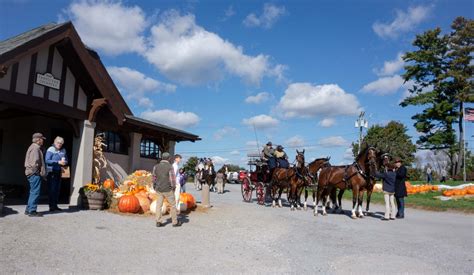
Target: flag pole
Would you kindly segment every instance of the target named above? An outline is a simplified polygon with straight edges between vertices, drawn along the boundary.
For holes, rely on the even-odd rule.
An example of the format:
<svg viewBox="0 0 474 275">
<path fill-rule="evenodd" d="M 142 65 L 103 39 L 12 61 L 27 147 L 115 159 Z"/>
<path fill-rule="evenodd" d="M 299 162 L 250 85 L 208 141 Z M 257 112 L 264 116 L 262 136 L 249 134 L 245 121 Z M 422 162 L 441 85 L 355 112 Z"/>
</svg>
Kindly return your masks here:
<svg viewBox="0 0 474 275">
<path fill-rule="evenodd" d="M 463 180 L 465 184 L 467 180 L 466 173 L 466 144 L 467 142 L 465 140 L 466 124 L 465 123 L 466 118 L 465 115 L 465 105 L 463 105 L 463 122 L 462 120 L 463 126 L 463 143 L 465 144 L 462 144 L 463 148 Z"/>
</svg>

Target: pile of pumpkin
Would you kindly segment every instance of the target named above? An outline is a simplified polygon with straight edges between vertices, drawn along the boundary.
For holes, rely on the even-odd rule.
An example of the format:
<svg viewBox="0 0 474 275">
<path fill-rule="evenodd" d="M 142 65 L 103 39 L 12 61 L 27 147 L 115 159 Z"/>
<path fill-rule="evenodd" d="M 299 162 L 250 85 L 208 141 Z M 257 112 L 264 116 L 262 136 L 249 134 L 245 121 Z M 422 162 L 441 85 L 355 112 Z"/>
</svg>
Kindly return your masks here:
<svg viewBox="0 0 474 275">
<path fill-rule="evenodd" d="M 439 187 L 436 185 L 427 184 L 421 185 L 410 185 L 412 184 L 408 181 L 406 181 L 405 184 L 407 191 L 408 194 L 413 194 L 431 192 L 431 191 L 435 192 L 439 191 Z"/>
<path fill-rule="evenodd" d="M 462 197 L 468 195 L 474 195 L 474 185 L 470 185 L 463 188 L 453 189 L 448 189 L 443 191 L 442 194 L 443 196 L 450 197 Z"/>
<path fill-rule="evenodd" d="M 153 188 L 152 174 L 150 172 L 143 170 L 138 170 L 130 175 L 117 187 L 113 189 L 113 200 L 116 200 L 111 205 L 117 207 L 120 212 L 125 213 L 150 213 L 155 214 L 158 195 Z M 191 194 L 185 193 L 180 194 L 179 209 L 180 211 L 184 211 L 195 208 L 196 204 L 194 198 Z M 169 212 L 170 206 L 167 200 L 165 198 L 161 211 L 163 215 Z M 104 181 L 104 188 L 107 181 L 114 181 L 110 179 Z"/>
</svg>

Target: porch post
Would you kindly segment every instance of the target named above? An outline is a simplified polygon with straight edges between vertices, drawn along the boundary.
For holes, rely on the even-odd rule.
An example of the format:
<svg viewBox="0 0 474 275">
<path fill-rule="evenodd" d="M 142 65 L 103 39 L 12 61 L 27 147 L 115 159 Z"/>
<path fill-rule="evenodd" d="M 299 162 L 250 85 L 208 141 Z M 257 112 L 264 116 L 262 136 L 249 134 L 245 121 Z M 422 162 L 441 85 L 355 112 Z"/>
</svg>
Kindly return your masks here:
<svg viewBox="0 0 474 275">
<path fill-rule="evenodd" d="M 127 171 L 127 173 L 131 173 L 136 170 L 138 169 L 142 169 L 142 167 L 140 167 L 140 148 L 141 144 L 142 134 L 138 133 L 130 133 L 130 137 L 129 158 L 129 167 L 130 171 Z"/>
<path fill-rule="evenodd" d="M 70 207 L 80 205 L 79 189 L 84 185 L 92 180 L 93 158 L 93 152 L 94 136 L 96 123 L 85 120 L 80 123 L 80 136 L 74 139 L 73 144 L 74 150 L 73 154 L 71 187 Z"/>
<path fill-rule="evenodd" d="M 168 143 L 169 149 L 168 151 L 172 157 L 173 156 L 175 155 L 175 146 L 176 142 L 174 141 L 169 141 Z"/>
</svg>

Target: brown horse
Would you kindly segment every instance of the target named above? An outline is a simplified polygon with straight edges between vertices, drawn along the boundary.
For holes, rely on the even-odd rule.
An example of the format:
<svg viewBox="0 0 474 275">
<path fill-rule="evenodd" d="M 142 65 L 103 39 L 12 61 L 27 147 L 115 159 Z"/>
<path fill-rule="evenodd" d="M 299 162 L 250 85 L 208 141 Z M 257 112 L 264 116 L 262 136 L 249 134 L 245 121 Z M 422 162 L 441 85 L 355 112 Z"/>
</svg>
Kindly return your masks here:
<svg viewBox="0 0 474 275">
<path fill-rule="evenodd" d="M 296 150 L 297 153 L 296 158 L 296 164 L 294 168 L 295 172 L 294 176 L 290 178 L 290 186 L 288 194 L 288 198 L 292 212 L 295 208 L 300 209 L 300 204 L 299 202 L 300 194 L 299 190 L 303 190 L 304 187 L 311 185 L 312 181 L 309 175 L 307 167 L 305 165 L 304 150 L 300 152 Z"/>
<path fill-rule="evenodd" d="M 311 185 L 315 186 L 317 184 L 318 178 L 318 172 L 321 168 L 326 166 L 330 164 L 329 163 L 330 157 L 326 157 L 324 158 L 320 158 L 316 159 L 308 164 L 307 169 L 308 167 L 308 176 L 310 177 L 310 181 Z M 316 207 L 316 188 L 312 187 L 309 185 L 301 189 L 300 194 L 301 197 L 301 192 L 304 190 L 305 193 L 304 210 L 308 210 L 307 209 L 308 189 L 311 188 L 312 190 L 313 206 Z"/>
<path fill-rule="evenodd" d="M 362 208 L 363 193 L 370 185 L 370 178 L 373 177 L 377 167 L 377 160 L 376 149 L 370 146 L 366 146 L 359 154 L 353 164 L 346 166 L 327 167 L 322 169 L 319 176 L 317 196 L 317 206 L 320 200 L 323 199 L 323 215 L 326 215 L 326 202 L 329 194 L 333 193 L 335 187 L 342 190 L 348 188 L 352 188 L 353 197 L 352 218 L 363 217 Z M 314 216 L 318 215 L 317 207 L 314 210 Z M 356 210 L 358 210 L 358 215 L 356 215 Z"/>
<path fill-rule="evenodd" d="M 275 168 L 272 174 L 270 185 L 271 191 L 272 203 L 272 207 L 275 207 L 278 200 L 278 206 L 282 208 L 281 198 L 282 192 L 286 189 L 290 188 L 290 184 L 293 177 L 297 176 L 297 169 L 294 167 L 290 168 Z M 304 150 L 301 152 L 297 151 L 296 159 L 297 167 L 304 167 Z"/>
</svg>

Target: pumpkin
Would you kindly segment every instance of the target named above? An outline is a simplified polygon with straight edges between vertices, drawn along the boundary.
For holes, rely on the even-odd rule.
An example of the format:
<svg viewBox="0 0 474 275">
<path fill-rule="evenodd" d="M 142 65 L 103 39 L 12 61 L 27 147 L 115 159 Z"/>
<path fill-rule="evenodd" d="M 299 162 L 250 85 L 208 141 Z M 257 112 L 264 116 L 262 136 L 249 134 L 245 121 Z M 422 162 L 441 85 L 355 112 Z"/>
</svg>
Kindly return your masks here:
<svg viewBox="0 0 474 275">
<path fill-rule="evenodd" d="M 130 180 L 125 180 L 123 183 L 123 185 L 128 186 L 134 185 L 136 183 L 134 181 Z"/>
<path fill-rule="evenodd" d="M 469 188 L 466 190 L 468 195 L 474 195 L 474 189 L 473 188 Z"/>
<path fill-rule="evenodd" d="M 412 187 L 411 183 L 408 181 L 407 182 L 406 180 L 405 185 L 407 188 Z"/>
<path fill-rule="evenodd" d="M 465 196 L 467 193 L 468 192 L 464 189 L 463 189 L 459 191 L 459 193 L 461 196 Z"/>
<path fill-rule="evenodd" d="M 194 208 L 195 206 L 195 200 L 193 196 L 191 194 L 187 193 L 181 193 L 180 195 L 180 199 L 179 201 L 184 203 L 186 204 L 188 209 Z"/>
<path fill-rule="evenodd" d="M 110 179 L 106 179 L 103 183 L 103 187 L 107 189 L 114 190 L 115 186 L 115 184 L 114 180 L 109 178 Z"/>
<path fill-rule="evenodd" d="M 138 199 L 141 210 L 141 212 L 145 213 L 149 211 L 150 209 L 150 202 L 146 194 L 142 193 L 138 193 L 134 196 Z"/>
<path fill-rule="evenodd" d="M 170 205 L 166 199 L 165 198 L 161 209 L 162 214 L 166 214 L 168 211 L 170 207 Z M 154 200 L 150 205 L 150 211 L 152 214 L 156 214 L 156 208 L 157 200 Z"/>
<path fill-rule="evenodd" d="M 442 192 L 443 196 L 445 196 L 449 197 L 453 195 L 453 191 L 451 190 L 446 190 Z"/>
<path fill-rule="evenodd" d="M 139 212 L 141 208 L 140 205 L 138 198 L 133 195 L 126 194 L 119 199 L 118 207 L 120 212 L 127 213 L 135 213 Z"/>
<path fill-rule="evenodd" d="M 436 185 L 433 185 L 431 188 L 432 191 L 438 191 L 439 189 L 440 188 Z"/>
</svg>

